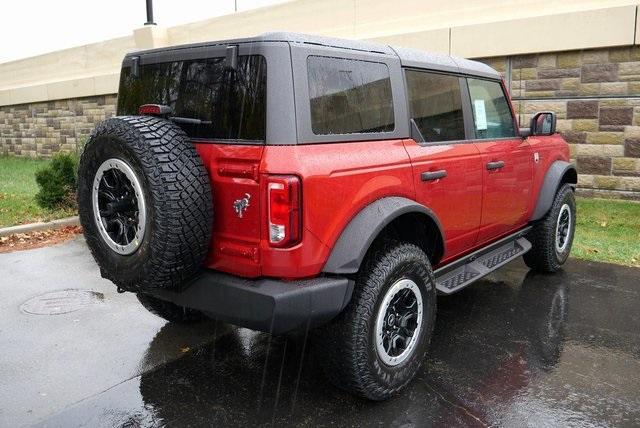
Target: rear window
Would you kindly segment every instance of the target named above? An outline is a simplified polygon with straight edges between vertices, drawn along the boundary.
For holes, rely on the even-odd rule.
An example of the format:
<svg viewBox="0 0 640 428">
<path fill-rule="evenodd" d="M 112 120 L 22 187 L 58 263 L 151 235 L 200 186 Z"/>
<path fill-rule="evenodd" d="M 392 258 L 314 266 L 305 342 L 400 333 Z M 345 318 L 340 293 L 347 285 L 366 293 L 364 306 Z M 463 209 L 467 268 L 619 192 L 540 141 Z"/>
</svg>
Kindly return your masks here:
<svg viewBox="0 0 640 428">
<path fill-rule="evenodd" d="M 388 67 L 381 63 L 326 57 L 310 56 L 307 61 L 312 132 L 317 135 L 389 132 L 393 131 L 395 127 L 391 85 Z"/>
<path fill-rule="evenodd" d="M 180 122 L 179 126 L 192 138 L 223 140 L 236 140 L 265 141 L 266 101 L 266 60 L 260 55 L 238 57 L 238 67 L 235 71 L 225 68 L 225 58 L 209 58 L 142 65 L 138 78 L 132 76 L 129 67 L 122 70 L 118 103 L 118 114 L 135 115 L 142 104 L 159 104 L 171 106 L 173 116 L 190 119 L 197 119 L 200 123 L 188 123 Z"/>
</svg>

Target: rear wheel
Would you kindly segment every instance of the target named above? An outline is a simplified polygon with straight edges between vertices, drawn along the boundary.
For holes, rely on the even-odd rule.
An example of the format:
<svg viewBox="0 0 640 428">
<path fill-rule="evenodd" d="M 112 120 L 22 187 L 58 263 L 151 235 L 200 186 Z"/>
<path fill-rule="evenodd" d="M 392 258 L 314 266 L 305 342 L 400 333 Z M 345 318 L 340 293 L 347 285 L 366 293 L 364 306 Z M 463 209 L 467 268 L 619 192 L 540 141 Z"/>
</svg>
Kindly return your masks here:
<svg viewBox="0 0 640 428">
<path fill-rule="evenodd" d="M 176 304 L 156 298 L 148 294 L 138 293 L 137 297 L 140 303 L 150 312 L 170 322 L 181 323 L 195 323 L 208 319 L 202 312 L 192 309 L 176 305 Z"/>
<path fill-rule="evenodd" d="M 523 256 L 525 263 L 532 269 L 543 272 L 555 272 L 565 263 L 570 253 L 575 232 L 576 212 L 576 207 L 573 189 L 569 184 L 564 184 L 557 192 L 552 205 L 547 215 L 534 226 L 527 236 L 532 245 L 532 249 Z"/>
<path fill-rule="evenodd" d="M 414 244 L 387 242 L 370 253 L 358 275 L 352 299 L 346 309 L 333 321 L 319 332 L 322 352 L 325 354 L 321 360 L 328 378 L 338 387 L 371 400 L 385 400 L 405 387 L 413 378 L 422 364 L 433 330 L 436 308 L 436 293 L 431 265 L 425 253 Z"/>
</svg>

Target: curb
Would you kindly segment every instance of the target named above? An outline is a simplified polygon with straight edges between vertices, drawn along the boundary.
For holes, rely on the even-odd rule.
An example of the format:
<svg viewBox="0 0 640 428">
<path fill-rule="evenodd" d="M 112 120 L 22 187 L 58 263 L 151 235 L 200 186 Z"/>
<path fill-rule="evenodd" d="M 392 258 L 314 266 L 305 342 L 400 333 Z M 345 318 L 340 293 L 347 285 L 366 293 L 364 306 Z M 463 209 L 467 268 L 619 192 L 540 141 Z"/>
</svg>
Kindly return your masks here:
<svg viewBox="0 0 640 428">
<path fill-rule="evenodd" d="M 49 222 L 39 222 L 28 224 L 13 226 L 4 228 L 0 228 L 0 237 L 6 236 L 19 233 L 25 233 L 53 229 L 57 229 L 69 226 L 76 226 L 80 224 L 78 215 L 61 219 L 53 220 Z"/>
</svg>

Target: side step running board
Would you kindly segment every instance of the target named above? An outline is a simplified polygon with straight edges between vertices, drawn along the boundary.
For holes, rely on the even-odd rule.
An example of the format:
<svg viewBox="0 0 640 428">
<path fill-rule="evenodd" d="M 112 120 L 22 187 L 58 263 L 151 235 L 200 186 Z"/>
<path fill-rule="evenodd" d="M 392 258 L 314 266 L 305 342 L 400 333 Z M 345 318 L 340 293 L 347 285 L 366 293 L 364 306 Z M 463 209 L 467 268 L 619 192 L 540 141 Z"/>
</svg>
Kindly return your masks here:
<svg viewBox="0 0 640 428">
<path fill-rule="evenodd" d="M 477 251 L 467 256 L 462 259 L 440 268 L 434 272 L 436 280 L 436 287 L 439 292 L 443 294 L 451 294 L 460 290 L 470 284 L 525 253 L 531 249 L 531 244 L 526 238 L 522 237 L 528 230 L 509 236 L 487 247 Z"/>
</svg>

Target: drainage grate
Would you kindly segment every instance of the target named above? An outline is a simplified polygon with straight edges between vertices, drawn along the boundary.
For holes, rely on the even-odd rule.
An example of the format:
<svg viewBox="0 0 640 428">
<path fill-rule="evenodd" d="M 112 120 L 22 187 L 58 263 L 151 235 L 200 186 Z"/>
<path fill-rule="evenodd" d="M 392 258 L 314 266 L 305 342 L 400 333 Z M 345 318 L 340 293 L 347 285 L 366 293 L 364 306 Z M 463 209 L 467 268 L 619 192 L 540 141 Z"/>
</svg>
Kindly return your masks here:
<svg viewBox="0 0 640 428">
<path fill-rule="evenodd" d="M 62 290 L 41 295 L 28 300 L 20 306 L 20 310 L 28 314 L 41 315 L 55 315 L 73 312 L 104 300 L 104 294 L 88 290 Z"/>
</svg>

